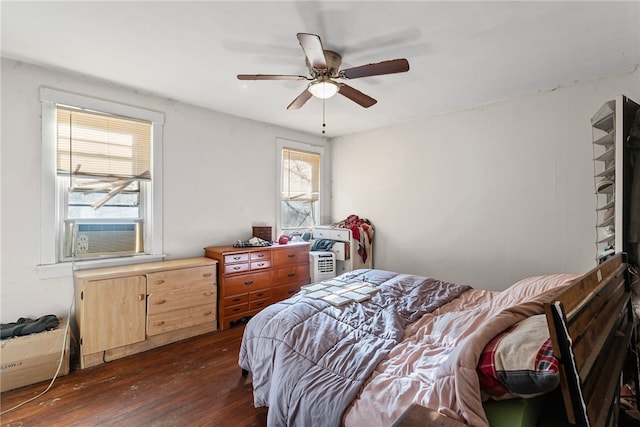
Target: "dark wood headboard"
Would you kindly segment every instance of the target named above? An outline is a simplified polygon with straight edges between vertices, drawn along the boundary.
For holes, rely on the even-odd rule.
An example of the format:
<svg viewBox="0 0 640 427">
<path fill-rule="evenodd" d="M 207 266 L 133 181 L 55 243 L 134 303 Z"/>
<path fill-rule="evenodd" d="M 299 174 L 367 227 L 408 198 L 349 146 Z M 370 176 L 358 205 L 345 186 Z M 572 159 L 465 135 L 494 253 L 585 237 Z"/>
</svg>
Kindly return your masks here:
<svg viewBox="0 0 640 427">
<path fill-rule="evenodd" d="M 617 421 L 617 405 L 621 375 L 629 354 L 633 355 L 634 375 L 638 385 L 638 364 L 634 321 L 631 300 L 630 279 L 625 254 L 616 254 L 577 280 L 544 307 L 553 344 L 554 352 L 560 362 L 562 394 L 569 422 L 581 427 L 596 426 L 615 426 Z M 629 352 L 630 347 L 635 351 Z"/>
</svg>

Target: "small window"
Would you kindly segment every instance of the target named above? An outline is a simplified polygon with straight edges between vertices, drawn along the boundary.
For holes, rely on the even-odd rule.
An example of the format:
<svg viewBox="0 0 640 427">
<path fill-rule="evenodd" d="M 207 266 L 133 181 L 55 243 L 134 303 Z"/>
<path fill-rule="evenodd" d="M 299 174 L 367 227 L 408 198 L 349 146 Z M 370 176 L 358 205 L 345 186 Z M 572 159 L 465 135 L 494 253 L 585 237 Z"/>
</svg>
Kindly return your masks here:
<svg viewBox="0 0 640 427">
<path fill-rule="evenodd" d="M 314 147 L 316 152 L 296 148 L 282 147 L 280 151 L 281 155 L 280 163 L 281 165 L 279 213 L 279 229 L 282 234 L 289 234 L 307 231 L 319 223 L 321 194 L 320 188 L 321 154 L 320 147 Z"/>
</svg>

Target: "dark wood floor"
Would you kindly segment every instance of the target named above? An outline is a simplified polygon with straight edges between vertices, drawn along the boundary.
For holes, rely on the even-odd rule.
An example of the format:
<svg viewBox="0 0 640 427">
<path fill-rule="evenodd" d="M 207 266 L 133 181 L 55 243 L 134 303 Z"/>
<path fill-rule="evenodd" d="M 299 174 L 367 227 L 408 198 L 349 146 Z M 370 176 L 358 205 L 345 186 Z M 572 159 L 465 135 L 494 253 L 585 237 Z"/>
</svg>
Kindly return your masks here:
<svg viewBox="0 0 640 427">
<path fill-rule="evenodd" d="M 0 425 L 9 427 L 62 426 L 66 427 L 113 426 L 132 426 L 161 427 L 165 426 L 266 427 L 267 408 L 254 408 L 250 379 L 242 377 L 237 362 L 244 325 L 239 325 L 225 331 L 211 333 L 83 370 L 73 369 L 69 375 L 58 378 L 51 389 L 44 395 L 25 405 L 0 417 Z M 4 411 L 41 393 L 49 383 L 43 382 L 0 394 L 0 410 Z M 623 414 L 619 426 L 640 426 L 640 417 L 631 418 Z"/>
<path fill-rule="evenodd" d="M 211 333 L 83 370 L 72 370 L 70 374 L 59 378 L 45 395 L 1 417 L 2 426 L 164 426 L 266 426 L 267 408 L 254 408 L 250 379 L 243 378 L 237 363 L 241 339 L 244 326 L 240 325 L 228 330 Z M 49 383 L 45 382 L 2 393 L 0 400 L 2 412 L 42 392 Z"/>
</svg>

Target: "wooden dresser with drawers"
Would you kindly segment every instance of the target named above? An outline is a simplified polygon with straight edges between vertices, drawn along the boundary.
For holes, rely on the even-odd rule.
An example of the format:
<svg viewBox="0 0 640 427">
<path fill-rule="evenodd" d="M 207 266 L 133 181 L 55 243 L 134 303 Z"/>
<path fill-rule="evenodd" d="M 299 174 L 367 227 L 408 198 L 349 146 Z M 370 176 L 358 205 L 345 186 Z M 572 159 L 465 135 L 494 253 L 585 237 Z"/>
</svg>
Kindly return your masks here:
<svg viewBox="0 0 640 427">
<path fill-rule="evenodd" d="M 225 246 L 209 247 L 205 248 L 205 256 L 218 261 L 218 328 L 223 329 L 229 328 L 232 323 L 255 314 L 268 305 L 287 298 L 299 291 L 301 285 L 309 284 L 309 244 L 305 242 L 265 247 L 243 247 Z"/>
<path fill-rule="evenodd" d="M 84 368 L 194 336 L 216 330 L 216 304 L 217 298 L 216 275 L 216 261 L 205 257 L 201 257 L 74 271 L 76 318 L 79 334 L 79 351 L 80 367 Z"/>
</svg>

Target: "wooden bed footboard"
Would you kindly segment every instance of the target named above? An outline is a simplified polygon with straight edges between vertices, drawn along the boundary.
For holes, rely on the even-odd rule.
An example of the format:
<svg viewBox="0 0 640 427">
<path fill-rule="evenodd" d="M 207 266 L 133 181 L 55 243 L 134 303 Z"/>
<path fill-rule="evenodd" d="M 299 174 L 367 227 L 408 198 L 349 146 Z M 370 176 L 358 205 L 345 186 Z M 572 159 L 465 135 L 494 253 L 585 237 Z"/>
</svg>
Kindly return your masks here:
<svg viewBox="0 0 640 427">
<path fill-rule="evenodd" d="M 553 344 L 554 353 L 560 362 L 561 386 L 567 417 L 570 423 L 583 427 L 617 426 L 620 382 L 626 361 L 630 358 L 638 396 L 638 362 L 634 321 L 631 299 L 630 279 L 625 254 L 620 253 L 607 260 L 577 280 L 544 307 Z"/>
</svg>

